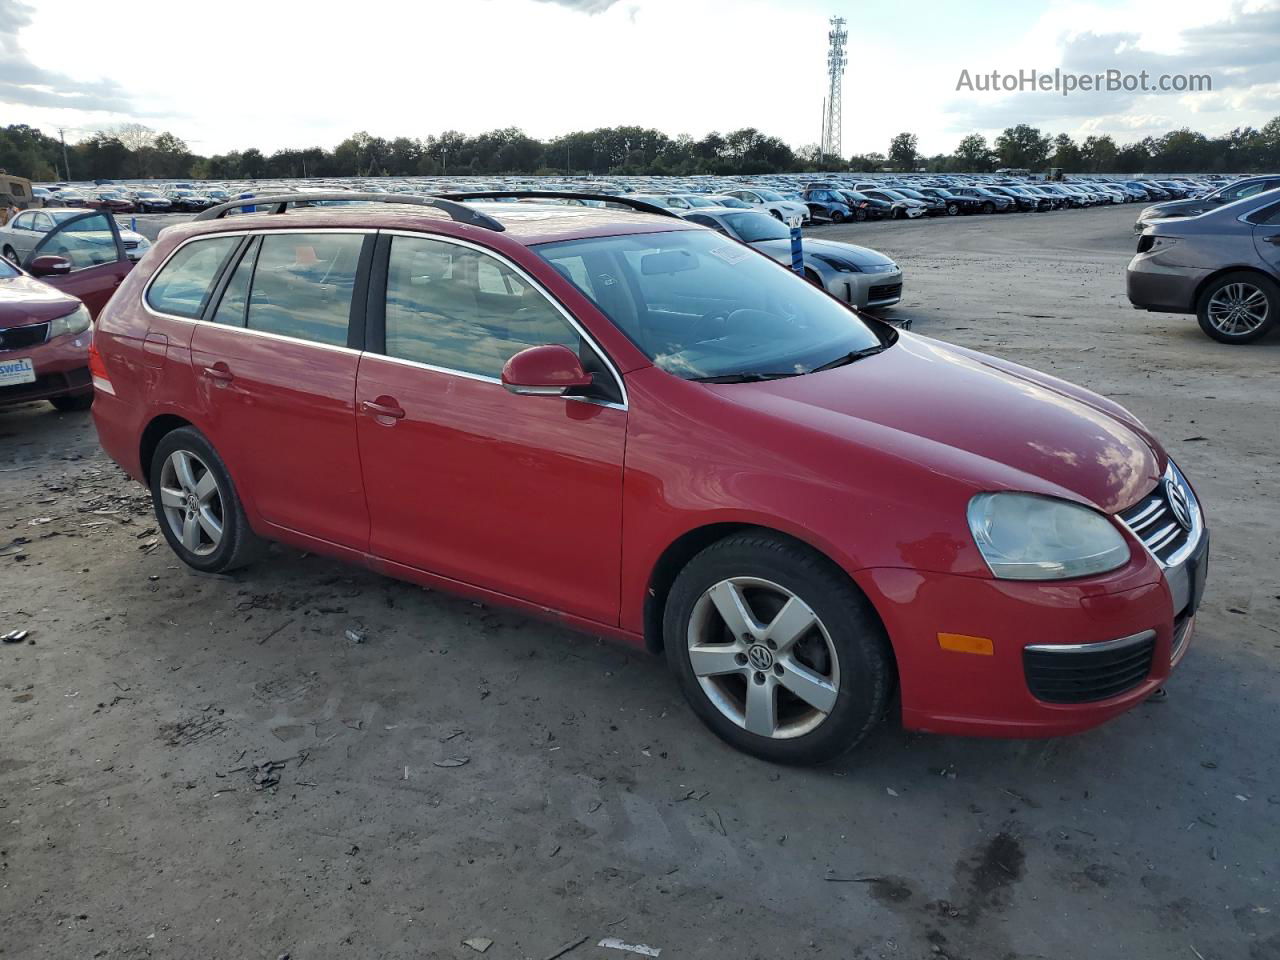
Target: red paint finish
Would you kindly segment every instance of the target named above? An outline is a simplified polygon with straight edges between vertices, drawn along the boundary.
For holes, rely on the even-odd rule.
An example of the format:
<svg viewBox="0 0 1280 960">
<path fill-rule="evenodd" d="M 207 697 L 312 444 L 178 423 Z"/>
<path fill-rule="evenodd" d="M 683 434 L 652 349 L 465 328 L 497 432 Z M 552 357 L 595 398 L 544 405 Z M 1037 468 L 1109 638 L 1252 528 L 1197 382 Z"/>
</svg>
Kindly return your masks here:
<svg viewBox="0 0 1280 960">
<path fill-rule="evenodd" d="M 357 396 L 359 403 L 394 401 L 404 415 L 393 420 L 367 408 L 358 419 L 359 446 L 372 528 L 370 553 L 390 561 L 525 599 L 537 605 L 605 623 L 617 623 L 623 460 L 627 412 L 567 398 L 516 396 L 492 380 L 467 378 L 368 354 L 360 362 Z"/>
<path fill-rule="evenodd" d="M 1103 576 L 1043 584 L 992 579 L 968 531 L 965 509 L 975 492 L 1013 490 L 1064 498 L 1113 514 L 1132 506 L 1155 486 L 1168 463 L 1165 453 L 1139 422 L 1116 404 L 1052 377 L 908 333 L 884 353 L 826 372 L 771 382 L 717 385 L 688 382 L 657 369 L 566 280 L 525 245 L 546 240 L 696 227 L 652 217 L 571 208 L 512 223 L 504 234 L 461 225 L 429 212 L 357 207 L 187 225 L 166 231 L 103 315 L 96 338 L 117 393 L 94 404 L 103 448 L 137 477 L 145 430 L 161 416 L 179 416 L 201 428 L 224 458 L 258 532 L 409 579 L 551 616 L 574 627 L 644 644 L 655 571 L 672 544 L 711 525 L 759 525 L 794 536 L 825 554 L 862 589 L 884 622 L 897 658 L 905 724 L 935 732 L 1034 737 L 1086 729 L 1139 702 L 1167 676 L 1174 610 L 1162 570 L 1134 540 L 1130 563 Z M 613 406 L 566 397 L 514 395 L 495 378 L 468 376 L 359 351 L 151 315 L 140 304 L 141 286 L 179 242 L 205 232 L 279 229 L 391 229 L 466 240 L 515 261 L 579 321 L 622 375 L 628 402 Z M 1139 688 L 1102 703 L 1062 706 L 1034 700 L 1022 674 L 1022 648 L 1030 643 L 1084 643 L 1110 640 L 1149 629 L 1158 633 L 1153 672 Z M 990 638 L 992 656 L 973 656 L 940 648 L 938 632 Z"/>
<path fill-rule="evenodd" d="M 190 373 L 209 439 L 223 457 L 252 511 L 268 524 L 301 532 L 340 546 L 366 551 L 369 538 L 369 520 L 356 444 L 355 389 L 359 352 L 198 322 L 191 341 Z"/>
</svg>

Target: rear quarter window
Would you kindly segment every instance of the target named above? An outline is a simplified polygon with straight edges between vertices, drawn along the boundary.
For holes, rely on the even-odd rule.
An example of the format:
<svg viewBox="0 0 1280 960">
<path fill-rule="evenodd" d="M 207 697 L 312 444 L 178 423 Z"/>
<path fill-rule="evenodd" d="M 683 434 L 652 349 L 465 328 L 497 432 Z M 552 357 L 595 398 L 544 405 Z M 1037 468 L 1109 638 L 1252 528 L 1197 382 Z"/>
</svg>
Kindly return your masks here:
<svg viewBox="0 0 1280 960">
<path fill-rule="evenodd" d="M 224 262 L 241 241 L 239 236 L 226 236 L 193 241 L 180 248 L 160 270 L 151 284 L 146 296 L 146 303 L 157 312 L 193 319 L 200 316 Z"/>
</svg>

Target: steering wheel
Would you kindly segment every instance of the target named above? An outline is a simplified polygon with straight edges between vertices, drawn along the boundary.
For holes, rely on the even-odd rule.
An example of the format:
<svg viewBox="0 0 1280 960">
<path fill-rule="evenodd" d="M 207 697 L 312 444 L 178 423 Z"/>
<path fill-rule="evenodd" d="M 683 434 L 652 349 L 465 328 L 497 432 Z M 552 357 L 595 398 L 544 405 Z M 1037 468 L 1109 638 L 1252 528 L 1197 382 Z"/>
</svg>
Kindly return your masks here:
<svg viewBox="0 0 1280 960">
<path fill-rule="evenodd" d="M 714 339 L 724 332 L 735 311 L 722 308 L 714 308 L 704 314 L 694 322 L 690 331 L 690 342 L 699 342 L 709 339 Z"/>
</svg>

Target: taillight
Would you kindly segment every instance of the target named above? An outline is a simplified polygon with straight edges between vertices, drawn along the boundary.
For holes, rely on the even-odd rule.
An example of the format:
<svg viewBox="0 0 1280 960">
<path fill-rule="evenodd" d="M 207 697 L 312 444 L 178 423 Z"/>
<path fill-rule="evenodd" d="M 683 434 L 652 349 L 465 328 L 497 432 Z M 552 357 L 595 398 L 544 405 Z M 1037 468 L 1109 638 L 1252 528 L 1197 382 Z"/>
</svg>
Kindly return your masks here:
<svg viewBox="0 0 1280 960">
<path fill-rule="evenodd" d="M 96 337 L 91 340 L 88 355 L 88 365 L 94 390 L 114 396 L 115 392 L 107 371 L 105 364 L 98 349 Z"/>
</svg>

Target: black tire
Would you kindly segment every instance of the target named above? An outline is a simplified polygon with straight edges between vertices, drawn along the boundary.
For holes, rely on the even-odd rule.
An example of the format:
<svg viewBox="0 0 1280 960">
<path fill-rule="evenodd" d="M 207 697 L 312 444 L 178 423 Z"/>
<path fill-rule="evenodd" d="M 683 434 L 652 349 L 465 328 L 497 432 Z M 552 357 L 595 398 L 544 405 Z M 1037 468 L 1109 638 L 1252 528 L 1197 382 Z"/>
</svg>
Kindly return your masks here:
<svg viewBox="0 0 1280 960">
<path fill-rule="evenodd" d="M 57 410 L 64 413 L 82 411 L 90 409 L 93 401 L 93 392 L 81 394 L 61 396 L 50 398 L 51 405 Z"/>
<path fill-rule="evenodd" d="M 957 216 L 960 212 L 959 206 L 954 203 L 948 203 L 946 206 L 946 216 Z"/>
<path fill-rule="evenodd" d="M 987 201 L 982 204 L 981 211 L 984 214 L 993 214 L 995 211 L 995 206 L 991 201 Z"/>
<path fill-rule="evenodd" d="M 868 218 L 868 214 L 866 210 L 861 208 L 854 209 L 854 218 L 855 222 L 865 222 Z"/>
<path fill-rule="evenodd" d="M 0 253 L 2 253 L 3 257 L 15 265 L 20 265 L 20 262 L 15 250 L 10 246 L 6 245 Z"/>
<path fill-rule="evenodd" d="M 808 765 L 828 761 L 854 748 L 885 715 L 894 685 L 894 660 L 884 628 L 868 601 L 839 569 L 823 556 L 796 541 L 762 531 L 732 535 L 704 549 L 678 574 L 666 601 L 663 626 L 666 658 L 693 710 L 716 735 L 736 748 L 771 762 Z M 782 588 L 805 602 L 825 628 L 825 637 L 813 628 L 793 648 L 804 656 L 815 642 L 830 669 L 839 669 L 834 705 L 813 727 L 786 739 L 752 733 L 718 708 L 695 675 L 689 653 L 688 632 L 701 598 L 713 586 L 734 577 L 756 578 Z M 787 692 L 769 676 L 769 690 L 776 717 L 783 717 L 783 708 L 813 709 Z M 783 654 L 769 671 L 782 677 Z M 741 688 L 745 693 L 753 679 L 741 676 Z M 754 670 L 743 655 L 734 661 Z M 755 616 L 762 601 L 756 600 L 752 611 Z M 762 684 L 765 673 L 752 674 Z M 728 633 L 722 620 L 719 629 Z"/>
<path fill-rule="evenodd" d="M 192 568 L 209 573 L 226 573 L 251 563 L 261 552 L 263 543 L 250 528 L 230 475 L 217 452 L 198 430 L 188 426 L 173 430 L 161 439 L 153 455 L 150 472 L 150 483 L 154 509 L 160 529 L 174 552 Z M 221 539 L 209 553 L 198 553 L 185 546 L 174 529 L 163 505 L 161 491 L 165 462 L 179 450 L 194 455 L 214 478 L 220 500 Z"/>
<path fill-rule="evenodd" d="M 1206 286 L 1197 301 L 1196 308 L 1197 319 L 1202 330 L 1209 337 L 1219 342 L 1233 345 L 1249 343 L 1260 339 L 1276 326 L 1277 318 L 1280 314 L 1280 285 L 1260 274 L 1246 271 L 1237 271 L 1219 277 Z M 1215 295 L 1234 285 L 1240 285 L 1241 292 L 1256 291 L 1255 297 L 1246 299 L 1261 299 L 1264 316 L 1260 324 L 1243 332 L 1236 333 L 1225 330 L 1215 324 L 1209 315 Z"/>
<path fill-rule="evenodd" d="M 830 215 L 830 219 L 833 224 L 839 224 L 844 222 L 846 218 L 842 212 L 838 210 L 833 210 Z"/>
</svg>

